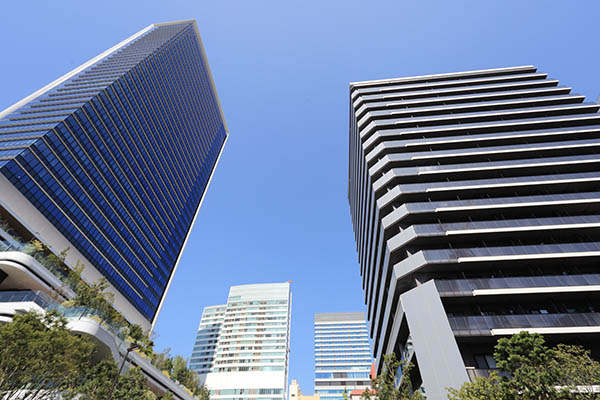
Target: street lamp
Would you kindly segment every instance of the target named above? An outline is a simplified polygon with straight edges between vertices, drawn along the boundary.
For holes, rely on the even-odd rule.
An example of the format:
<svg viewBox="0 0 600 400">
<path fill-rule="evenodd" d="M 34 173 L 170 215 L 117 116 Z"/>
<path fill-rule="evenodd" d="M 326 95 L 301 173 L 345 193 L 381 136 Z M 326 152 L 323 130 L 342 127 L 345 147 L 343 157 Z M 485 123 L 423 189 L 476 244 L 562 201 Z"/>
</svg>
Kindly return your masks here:
<svg viewBox="0 0 600 400">
<path fill-rule="evenodd" d="M 112 396 L 112 394 L 118 382 L 118 378 L 120 377 L 122 370 L 127 359 L 129 353 L 134 350 L 139 348 L 141 347 L 137 344 L 132 344 L 127 350 L 126 354 L 123 359 L 120 366 L 119 370 L 113 382 L 112 386 L 108 395 L 107 400 L 111 400 Z"/>
</svg>

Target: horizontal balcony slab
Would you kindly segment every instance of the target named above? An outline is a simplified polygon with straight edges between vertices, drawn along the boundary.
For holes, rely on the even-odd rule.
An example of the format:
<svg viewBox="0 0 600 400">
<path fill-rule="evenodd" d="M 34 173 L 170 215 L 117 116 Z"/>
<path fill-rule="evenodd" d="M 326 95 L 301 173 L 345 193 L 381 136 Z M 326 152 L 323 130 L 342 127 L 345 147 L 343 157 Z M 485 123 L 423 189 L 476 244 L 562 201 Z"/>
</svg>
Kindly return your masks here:
<svg viewBox="0 0 600 400">
<path fill-rule="evenodd" d="M 425 214 L 431 214 L 449 212 L 472 212 L 476 210 L 497 210 L 513 208 L 540 207 L 551 207 L 581 204 L 582 205 L 594 204 L 600 202 L 600 192 L 582 192 L 578 193 L 550 194 L 531 196 L 489 198 L 422 202 L 406 203 L 397 208 L 383 218 L 382 223 L 383 228 L 387 229 L 407 217 L 412 215 L 417 216 Z"/>
<path fill-rule="evenodd" d="M 555 115 L 596 113 L 600 108 L 600 104 L 589 102 L 580 104 L 533 107 L 528 107 L 516 109 L 479 112 L 444 115 L 429 116 L 410 118 L 397 118 L 386 120 L 376 120 L 372 121 L 358 132 L 363 141 L 378 130 L 406 128 L 412 128 L 425 125 L 430 126 L 445 126 L 457 124 L 464 124 L 477 123 L 484 119 L 490 121 L 501 121 L 523 119 L 535 119 L 545 114 Z"/>
<path fill-rule="evenodd" d="M 431 173 L 435 171 L 454 170 L 467 170 L 475 168 L 495 169 L 495 165 L 510 166 L 521 163 L 536 163 L 561 159 L 568 160 L 569 156 L 540 158 L 538 153 L 535 158 L 528 158 L 528 154 L 533 152 L 540 153 L 550 151 L 565 151 L 572 149 L 594 148 L 600 146 L 600 138 L 525 144 L 468 148 L 464 149 L 442 150 L 388 154 L 369 169 L 369 174 L 373 176 L 380 172 L 388 165 L 401 162 L 407 164 L 417 161 L 441 159 L 445 163 L 441 165 L 421 166 L 412 167 L 417 170 L 417 174 Z M 451 164 L 446 162 L 451 159 L 456 158 L 510 154 L 521 154 L 516 160 L 498 160 L 479 162 Z M 399 176 L 404 176 L 400 168 L 395 168 L 390 171 L 400 170 L 394 173 Z M 377 180 L 374 187 L 377 191 Z"/>
<path fill-rule="evenodd" d="M 478 221 L 455 223 L 429 224 L 417 224 L 411 226 L 389 239 L 387 243 L 389 251 L 395 251 L 419 239 L 441 238 L 458 236 L 467 237 L 471 235 L 485 235 L 492 236 L 516 234 L 523 232 L 544 232 L 548 231 L 594 229 L 600 228 L 600 215 L 586 215 L 582 216 L 576 216 L 545 218 L 511 219 L 507 220 Z"/>
<path fill-rule="evenodd" d="M 479 179 L 444 182 L 434 182 L 411 184 L 399 184 L 378 199 L 377 200 L 377 208 L 382 209 L 394 201 L 401 200 L 402 196 L 411 195 L 460 191 L 492 190 L 510 187 L 531 187 L 535 186 L 586 183 L 595 182 L 600 181 L 600 175 L 596 172 L 584 172 L 582 173 L 573 173 L 527 176 L 489 179 Z"/>
<path fill-rule="evenodd" d="M 591 135 L 600 131 L 600 126 L 596 125 L 591 126 L 571 127 L 518 131 L 500 132 L 440 137 L 428 137 L 400 140 L 388 140 L 379 144 L 365 156 L 367 162 L 369 167 L 373 166 L 382 155 L 419 151 L 418 149 L 423 148 L 428 149 L 432 148 L 447 149 L 462 149 L 477 148 L 476 145 L 484 145 L 481 147 L 491 147 L 493 144 L 502 143 L 514 144 L 520 141 L 527 141 L 531 143 L 550 143 L 558 140 L 563 137 L 567 138 L 574 135 L 588 134 Z"/>
<path fill-rule="evenodd" d="M 479 122 L 474 122 L 446 125 L 441 125 L 421 127 L 380 129 L 375 132 L 367 139 L 362 142 L 362 148 L 365 153 L 368 153 L 380 143 L 390 140 L 398 140 L 402 137 L 408 138 L 417 136 L 426 136 L 435 137 L 436 134 L 442 133 L 444 138 L 469 133 L 477 134 L 481 131 L 496 132 L 516 131 L 526 129 L 539 130 L 553 128 L 557 126 L 584 125 L 597 125 L 600 121 L 600 116 L 596 113 L 587 113 L 574 115 L 543 117 L 545 118 L 529 118 L 510 120 Z"/>
<path fill-rule="evenodd" d="M 40 290 L 51 296 L 59 295 L 66 300 L 75 297 L 75 293 L 67 286 L 54 274 L 33 257 L 20 251 L 5 251 L 0 253 L 0 269 L 7 274 L 6 279 L 0 283 L 0 290 Z"/>
<path fill-rule="evenodd" d="M 600 291 L 600 274 L 580 274 L 578 275 L 558 275 L 538 276 L 504 277 L 469 279 L 446 279 L 442 280 L 436 279 L 435 283 L 441 297 L 452 297 L 521 294 L 577 292 Z"/>
<path fill-rule="evenodd" d="M 586 96 L 574 94 L 562 94 L 564 95 L 548 96 L 528 97 L 504 100 L 498 100 L 478 101 L 474 103 L 458 103 L 434 105 L 419 105 L 408 108 L 404 107 L 394 109 L 393 105 L 388 104 L 385 109 L 379 110 L 367 111 L 358 121 L 358 128 L 361 129 L 370 121 L 376 119 L 407 118 L 418 118 L 419 114 L 428 115 L 434 114 L 441 115 L 455 114 L 457 115 L 470 113 L 492 111 L 489 109 L 516 109 L 548 105 L 554 105 L 576 103 L 583 103 Z M 398 106 L 405 106 L 405 102 L 399 102 Z"/>
<path fill-rule="evenodd" d="M 504 91 L 490 91 L 482 93 L 475 93 L 469 92 L 462 94 L 452 94 L 457 89 L 451 89 L 449 94 L 447 89 L 439 91 L 442 96 L 435 98 L 424 98 L 420 97 L 416 98 L 407 97 L 399 100 L 393 100 L 373 101 L 364 103 L 355 111 L 356 117 L 359 121 L 368 111 L 391 109 L 421 107 L 436 105 L 442 107 L 446 104 L 477 104 L 505 99 L 536 97 L 543 98 L 547 96 L 567 95 L 571 92 L 571 88 L 564 86 L 539 87 L 529 88 L 526 86 L 522 89 L 516 89 Z M 488 88 L 494 88 L 494 85 L 488 85 Z M 462 90 L 469 89 L 468 86 Z"/>
<path fill-rule="evenodd" d="M 434 269 L 453 264 L 464 263 L 479 263 L 484 262 L 507 261 L 539 260 L 579 258 L 588 257 L 600 257 L 600 243 L 594 242 L 573 243 L 542 245 L 488 247 L 426 250 L 419 251 L 394 265 L 394 274 L 399 280 L 417 271 Z"/>
<path fill-rule="evenodd" d="M 449 316 L 448 320 L 455 336 L 479 336 L 510 335 L 524 330 L 529 331 L 537 332 L 541 329 L 548 334 L 553 333 L 559 334 L 564 333 L 600 333 L 600 313 L 572 313 L 570 314 L 537 314 L 515 315 L 473 316 Z"/>
<path fill-rule="evenodd" d="M 397 91 L 424 90 L 431 91 L 437 88 L 457 87 L 474 86 L 480 84 L 487 84 L 500 83 L 508 81 L 543 80 L 548 77 L 546 73 L 537 73 L 528 69 L 527 73 L 511 75 L 490 76 L 461 79 L 453 79 L 430 82 L 418 83 L 413 83 L 403 82 L 403 84 L 392 85 L 388 85 L 380 87 L 362 88 L 355 89 L 352 93 L 352 98 L 360 98 L 364 100 L 375 99 L 382 95 Z"/>
</svg>

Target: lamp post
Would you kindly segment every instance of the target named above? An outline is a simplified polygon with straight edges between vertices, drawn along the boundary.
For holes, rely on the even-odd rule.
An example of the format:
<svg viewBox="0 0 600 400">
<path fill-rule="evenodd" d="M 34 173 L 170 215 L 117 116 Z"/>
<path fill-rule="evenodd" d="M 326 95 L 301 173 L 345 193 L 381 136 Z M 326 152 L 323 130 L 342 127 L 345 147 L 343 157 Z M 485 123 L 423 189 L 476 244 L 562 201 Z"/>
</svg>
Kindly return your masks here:
<svg viewBox="0 0 600 400">
<path fill-rule="evenodd" d="M 118 378 L 120 377 L 122 370 L 127 359 L 129 353 L 134 350 L 139 348 L 140 346 L 137 344 L 132 344 L 131 346 L 127 348 L 127 351 L 122 361 L 118 372 L 114 380 L 111 388 L 108 395 L 107 400 L 111 400 L 114 389 L 115 389 L 118 382 Z"/>
</svg>

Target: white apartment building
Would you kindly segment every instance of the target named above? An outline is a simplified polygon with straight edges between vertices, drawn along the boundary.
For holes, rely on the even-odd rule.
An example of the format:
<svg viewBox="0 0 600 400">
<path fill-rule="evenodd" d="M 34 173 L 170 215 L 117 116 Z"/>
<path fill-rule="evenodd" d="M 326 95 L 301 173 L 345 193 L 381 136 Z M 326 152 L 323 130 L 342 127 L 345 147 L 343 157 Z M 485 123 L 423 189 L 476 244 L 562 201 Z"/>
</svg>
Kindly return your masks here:
<svg viewBox="0 0 600 400">
<path fill-rule="evenodd" d="M 285 400 L 289 359 L 288 355 L 290 331 L 291 297 L 290 282 L 283 283 L 231 286 L 227 304 L 205 307 L 202 316 L 189 367 L 199 373 L 201 381 L 211 390 L 211 400 Z"/>
</svg>

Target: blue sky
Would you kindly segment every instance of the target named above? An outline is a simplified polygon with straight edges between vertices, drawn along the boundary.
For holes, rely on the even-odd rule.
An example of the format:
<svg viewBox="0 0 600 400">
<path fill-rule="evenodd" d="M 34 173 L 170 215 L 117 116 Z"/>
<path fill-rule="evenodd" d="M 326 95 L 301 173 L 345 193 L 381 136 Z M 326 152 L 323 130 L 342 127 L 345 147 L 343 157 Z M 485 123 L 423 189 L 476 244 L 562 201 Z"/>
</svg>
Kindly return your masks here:
<svg viewBox="0 0 600 400">
<path fill-rule="evenodd" d="M 292 280 L 293 301 L 290 379 L 297 379 L 305 393 L 311 393 L 314 379 L 312 325 L 314 312 L 357 311 L 365 309 L 347 198 L 348 82 L 354 81 L 531 64 L 595 101 L 600 93 L 600 79 L 597 25 L 600 3 L 593 1 L 437 1 L 235 1 L 231 0 L 157 1 L 39 1 L 3 1 L 0 28 L 2 55 L 0 59 L 0 110 L 10 105 L 151 23 L 194 18 L 198 23 L 231 134 L 157 324 L 158 348 L 171 347 L 173 352 L 189 357 L 203 306 L 225 302 L 230 285 Z"/>
</svg>

